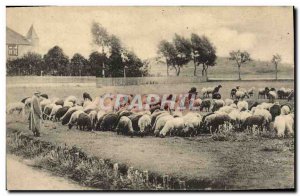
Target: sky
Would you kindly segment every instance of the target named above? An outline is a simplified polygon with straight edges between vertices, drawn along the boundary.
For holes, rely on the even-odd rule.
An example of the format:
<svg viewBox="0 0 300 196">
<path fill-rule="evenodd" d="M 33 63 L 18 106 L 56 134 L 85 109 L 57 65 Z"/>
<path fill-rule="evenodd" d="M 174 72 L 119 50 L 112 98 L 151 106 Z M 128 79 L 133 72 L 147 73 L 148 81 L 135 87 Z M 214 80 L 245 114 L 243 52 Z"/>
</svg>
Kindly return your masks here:
<svg viewBox="0 0 300 196">
<path fill-rule="evenodd" d="M 230 51 L 239 49 L 248 51 L 254 59 L 265 60 L 270 61 L 273 54 L 279 53 L 282 57 L 282 62 L 293 64 L 294 60 L 293 7 L 26 7 L 22 8 L 6 8 L 7 19 L 6 17 L 7 26 L 25 36 L 32 23 L 40 39 L 40 52 L 44 55 L 52 46 L 59 45 L 70 58 L 76 53 L 80 53 L 86 57 L 93 51 L 98 49 L 92 44 L 91 29 L 91 25 L 94 21 L 100 23 L 107 29 L 108 33 L 118 36 L 121 40 L 123 45 L 130 50 L 133 50 L 141 59 L 152 58 L 156 56 L 158 43 L 163 39 L 171 41 L 175 33 L 189 38 L 192 32 L 201 35 L 206 35 L 216 47 L 218 56 L 227 56 Z"/>
</svg>

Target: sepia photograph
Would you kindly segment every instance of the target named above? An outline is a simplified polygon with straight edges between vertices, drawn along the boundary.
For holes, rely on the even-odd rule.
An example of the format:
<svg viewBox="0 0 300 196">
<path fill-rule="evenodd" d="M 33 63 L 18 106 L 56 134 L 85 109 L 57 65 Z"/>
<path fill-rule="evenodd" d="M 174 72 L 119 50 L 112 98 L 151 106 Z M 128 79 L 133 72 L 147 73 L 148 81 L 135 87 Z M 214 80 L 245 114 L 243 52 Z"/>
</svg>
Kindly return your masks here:
<svg viewBox="0 0 300 196">
<path fill-rule="evenodd" d="M 5 62 L 6 68 L 6 191 L 117 191 L 121 192 L 136 191 L 185 191 L 211 192 L 216 191 L 296 191 L 295 126 L 294 120 L 296 111 L 295 30 L 294 24 L 295 8 L 290 6 L 24 6 L 6 6 Z"/>
</svg>

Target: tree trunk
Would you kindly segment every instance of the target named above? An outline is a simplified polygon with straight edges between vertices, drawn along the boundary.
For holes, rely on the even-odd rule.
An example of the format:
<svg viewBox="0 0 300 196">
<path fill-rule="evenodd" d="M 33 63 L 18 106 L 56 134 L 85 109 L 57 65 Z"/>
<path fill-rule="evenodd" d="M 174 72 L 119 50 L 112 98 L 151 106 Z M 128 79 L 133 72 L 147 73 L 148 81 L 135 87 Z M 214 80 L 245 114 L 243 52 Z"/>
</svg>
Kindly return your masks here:
<svg viewBox="0 0 300 196">
<path fill-rule="evenodd" d="M 195 61 L 195 57 L 194 60 L 194 76 L 198 75 L 197 74 L 196 71 L 196 66 L 197 66 Z"/>
<path fill-rule="evenodd" d="M 178 77 L 180 74 L 180 67 L 178 67 L 177 74 Z"/>
<path fill-rule="evenodd" d="M 167 65 L 167 76 L 169 76 L 169 65 Z"/>
<path fill-rule="evenodd" d="M 207 66 L 206 64 L 205 69 L 205 76 L 207 77 L 208 64 Z"/>
<path fill-rule="evenodd" d="M 278 78 L 278 72 L 277 63 L 275 63 L 275 75 L 276 73 L 275 77 L 277 81 Z"/>
<path fill-rule="evenodd" d="M 202 72 L 202 76 L 205 76 L 205 64 L 203 64 Z"/>
<path fill-rule="evenodd" d="M 239 78 L 238 80 L 242 80 L 241 79 L 240 66 L 238 66 Z"/>
</svg>

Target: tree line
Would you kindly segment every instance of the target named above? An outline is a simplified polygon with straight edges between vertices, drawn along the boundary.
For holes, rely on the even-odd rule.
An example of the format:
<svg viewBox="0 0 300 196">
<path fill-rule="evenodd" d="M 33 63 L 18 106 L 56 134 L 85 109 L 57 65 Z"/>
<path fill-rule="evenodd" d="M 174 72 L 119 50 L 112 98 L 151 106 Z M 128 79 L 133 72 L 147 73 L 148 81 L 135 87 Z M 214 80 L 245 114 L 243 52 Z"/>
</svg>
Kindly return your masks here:
<svg viewBox="0 0 300 196">
<path fill-rule="evenodd" d="M 159 60 L 164 59 L 163 61 L 167 67 L 167 75 L 169 75 L 169 69 L 171 68 L 175 69 L 177 77 L 178 75 L 179 77 L 182 67 L 192 61 L 194 65 L 194 76 L 198 75 L 197 74 L 197 67 L 202 66 L 202 76 L 207 76 L 207 71 L 208 67 L 216 65 L 216 60 L 217 58 L 216 53 L 216 49 L 215 47 L 206 36 L 200 36 L 194 33 L 192 33 L 190 38 L 186 38 L 177 34 L 175 34 L 172 41 L 163 40 L 159 43 L 158 48 L 158 53 L 160 56 Z"/>
<path fill-rule="evenodd" d="M 44 55 L 32 52 L 29 52 L 16 59 L 7 60 L 7 75 L 11 76 L 22 75 L 41 75 L 64 76 L 86 76 L 109 77 L 140 77 L 148 75 L 148 67 L 149 62 L 143 61 L 132 51 L 127 50 L 122 44 L 120 40 L 117 36 L 108 34 L 105 28 L 104 28 L 98 23 L 93 23 L 91 30 L 93 40 L 93 44 L 99 48 L 101 52 L 95 51 L 90 54 L 88 58 L 86 58 L 82 55 L 78 53 L 74 54 L 70 60 L 61 47 L 55 46 L 52 48 Z"/>
</svg>

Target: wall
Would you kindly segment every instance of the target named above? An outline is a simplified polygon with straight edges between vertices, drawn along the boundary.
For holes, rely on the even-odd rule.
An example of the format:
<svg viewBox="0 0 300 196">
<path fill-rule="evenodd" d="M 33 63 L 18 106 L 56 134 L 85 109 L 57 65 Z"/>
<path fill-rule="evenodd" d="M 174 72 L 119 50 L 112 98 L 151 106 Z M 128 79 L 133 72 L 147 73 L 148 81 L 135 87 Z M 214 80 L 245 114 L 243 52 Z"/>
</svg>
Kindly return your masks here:
<svg viewBox="0 0 300 196">
<path fill-rule="evenodd" d="M 97 87 L 108 86 L 115 86 L 132 85 L 136 85 L 155 84 L 167 84 L 186 83 L 196 83 L 205 82 L 207 78 L 201 77 L 183 77 L 177 76 L 179 77 L 173 76 L 175 77 L 143 77 L 123 78 L 99 78 L 101 77 L 96 78 L 96 83 Z"/>
</svg>

